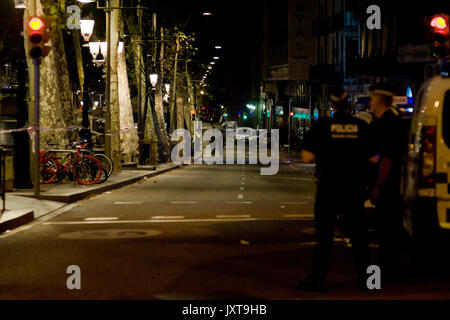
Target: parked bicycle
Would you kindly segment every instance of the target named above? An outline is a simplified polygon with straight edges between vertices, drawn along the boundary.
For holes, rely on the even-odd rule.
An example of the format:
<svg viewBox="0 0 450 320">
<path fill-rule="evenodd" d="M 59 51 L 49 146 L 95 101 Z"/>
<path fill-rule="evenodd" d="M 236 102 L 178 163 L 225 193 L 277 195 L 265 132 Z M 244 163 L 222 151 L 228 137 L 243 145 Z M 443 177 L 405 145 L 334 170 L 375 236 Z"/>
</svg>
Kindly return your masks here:
<svg viewBox="0 0 450 320">
<path fill-rule="evenodd" d="M 72 181 L 76 181 L 80 184 L 87 185 L 91 185 L 98 182 L 102 175 L 102 166 L 100 161 L 96 157 L 82 153 L 79 149 L 74 150 L 40 150 L 41 179 L 42 183 L 46 184 L 58 182 L 67 178 Z M 62 159 L 59 159 L 58 154 L 66 155 Z"/>
<path fill-rule="evenodd" d="M 105 182 L 109 178 L 112 173 L 113 169 L 113 163 L 111 159 L 106 155 L 101 153 L 96 153 L 90 149 L 89 144 L 87 140 L 80 140 L 82 141 L 77 141 L 75 142 L 71 145 L 73 149 L 78 149 L 84 155 L 89 155 L 94 157 L 99 160 L 102 167 L 102 175 L 98 181 L 97 182 L 97 183 L 101 183 Z"/>
</svg>

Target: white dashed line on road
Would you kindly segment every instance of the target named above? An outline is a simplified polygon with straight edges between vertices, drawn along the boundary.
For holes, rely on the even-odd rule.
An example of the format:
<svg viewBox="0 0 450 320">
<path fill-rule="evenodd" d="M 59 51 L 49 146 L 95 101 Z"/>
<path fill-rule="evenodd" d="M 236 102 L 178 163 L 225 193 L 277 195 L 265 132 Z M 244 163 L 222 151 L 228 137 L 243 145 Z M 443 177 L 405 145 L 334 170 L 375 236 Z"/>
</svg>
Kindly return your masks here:
<svg viewBox="0 0 450 320">
<path fill-rule="evenodd" d="M 174 204 L 197 204 L 197 201 L 172 201 L 169 203 Z"/>
<path fill-rule="evenodd" d="M 184 219 L 184 216 L 152 216 L 151 219 L 159 220 L 164 219 L 173 220 L 180 219 Z"/>
<path fill-rule="evenodd" d="M 232 201 L 228 202 L 225 202 L 225 204 L 251 204 L 254 202 L 250 201 Z"/>
<path fill-rule="evenodd" d="M 245 188 L 244 187 L 240 187 L 240 189 L 242 192 Z"/>
<path fill-rule="evenodd" d="M 91 217 L 89 218 L 85 218 L 84 221 L 112 221 L 120 219 L 117 217 Z"/>
<path fill-rule="evenodd" d="M 244 197 L 244 195 L 243 194 L 239 194 L 238 197 L 238 199 L 243 199 Z"/>
<path fill-rule="evenodd" d="M 114 205 L 134 205 L 143 204 L 143 202 L 114 202 Z"/>
<path fill-rule="evenodd" d="M 234 218 L 249 218 L 252 216 L 250 215 L 218 215 L 215 217 L 219 219 Z"/>
</svg>

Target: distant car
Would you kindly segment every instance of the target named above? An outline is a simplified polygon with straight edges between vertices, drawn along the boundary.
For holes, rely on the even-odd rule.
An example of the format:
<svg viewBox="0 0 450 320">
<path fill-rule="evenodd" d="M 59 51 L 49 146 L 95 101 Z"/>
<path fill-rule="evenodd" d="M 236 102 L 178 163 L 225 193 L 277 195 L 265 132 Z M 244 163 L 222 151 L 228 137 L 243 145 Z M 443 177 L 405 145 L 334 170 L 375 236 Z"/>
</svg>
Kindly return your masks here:
<svg viewBox="0 0 450 320">
<path fill-rule="evenodd" d="M 243 140 L 247 139 L 250 140 L 250 137 L 256 135 L 256 130 L 252 128 L 248 127 L 238 127 L 236 131 L 236 140 Z"/>
<path fill-rule="evenodd" d="M 225 129 L 236 129 L 237 127 L 237 122 L 235 121 L 227 121 L 222 123 L 222 127 Z"/>
</svg>

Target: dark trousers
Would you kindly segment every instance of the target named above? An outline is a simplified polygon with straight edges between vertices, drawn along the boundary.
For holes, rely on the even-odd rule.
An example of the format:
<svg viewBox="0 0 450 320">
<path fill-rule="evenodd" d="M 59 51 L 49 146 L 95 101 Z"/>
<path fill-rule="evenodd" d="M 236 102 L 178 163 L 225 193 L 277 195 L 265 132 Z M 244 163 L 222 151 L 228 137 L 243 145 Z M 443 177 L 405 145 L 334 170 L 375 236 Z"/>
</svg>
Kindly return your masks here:
<svg viewBox="0 0 450 320">
<path fill-rule="evenodd" d="M 384 278 L 394 277 L 399 268 L 399 258 L 401 250 L 404 232 L 403 227 L 403 220 L 402 210 L 403 208 L 401 195 L 397 193 L 380 194 L 380 198 L 376 204 L 377 226 L 379 237 L 379 262 L 382 274 Z"/>
<path fill-rule="evenodd" d="M 352 245 L 353 258 L 357 275 L 359 279 L 365 279 L 367 269 L 370 259 L 368 247 L 367 230 L 364 215 L 363 198 L 357 194 L 351 192 L 344 195 L 338 193 L 336 189 L 332 190 L 325 188 L 319 187 L 316 195 L 315 210 L 315 216 L 316 238 L 317 244 L 314 249 L 312 269 L 312 278 L 319 281 L 325 281 L 327 271 L 332 252 L 332 248 L 334 239 L 334 234 L 338 213 L 343 213 L 346 225 L 346 229 L 349 231 Z"/>
</svg>

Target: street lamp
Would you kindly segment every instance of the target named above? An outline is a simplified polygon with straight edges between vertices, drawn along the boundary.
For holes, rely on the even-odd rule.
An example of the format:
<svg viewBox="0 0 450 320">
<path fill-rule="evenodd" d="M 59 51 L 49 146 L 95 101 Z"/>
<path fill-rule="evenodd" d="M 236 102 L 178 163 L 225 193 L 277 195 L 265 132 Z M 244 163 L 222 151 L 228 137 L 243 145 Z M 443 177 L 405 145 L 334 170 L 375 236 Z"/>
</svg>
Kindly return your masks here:
<svg viewBox="0 0 450 320">
<path fill-rule="evenodd" d="M 90 37 L 92 36 L 94 27 L 95 21 L 91 19 L 83 19 L 85 20 L 80 20 L 80 23 L 81 33 L 83 37 L 85 42 L 89 42 Z M 89 44 L 86 44 L 82 46 L 89 46 Z"/>
<path fill-rule="evenodd" d="M 158 74 L 154 73 L 156 74 L 150 74 L 150 81 L 154 90 L 156 89 L 155 87 L 157 83 L 158 79 Z"/>
<path fill-rule="evenodd" d="M 100 52 L 100 42 L 89 42 L 89 46 L 90 52 L 93 58 L 93 60 L 96 60 L 97 56 Z"/>
<path fill-rule="evenodd" d="M 26 9 L 26 7 L 24 3 L 24 0 L 15 0 L 15 8 L 18 9 Z"/>
<path fill-rule="evenodd" d="M 95 0 L 78 0 L 78 2 L 83 3 L 93 3 L 97 1 Z"/>
<path fill-rule="evenodd" d="M 216 49 L 220 50 L 221 48 L 222 50 L 222 47 L 218 45 L 216 45 L 215 48 Z"/>
</svg>

